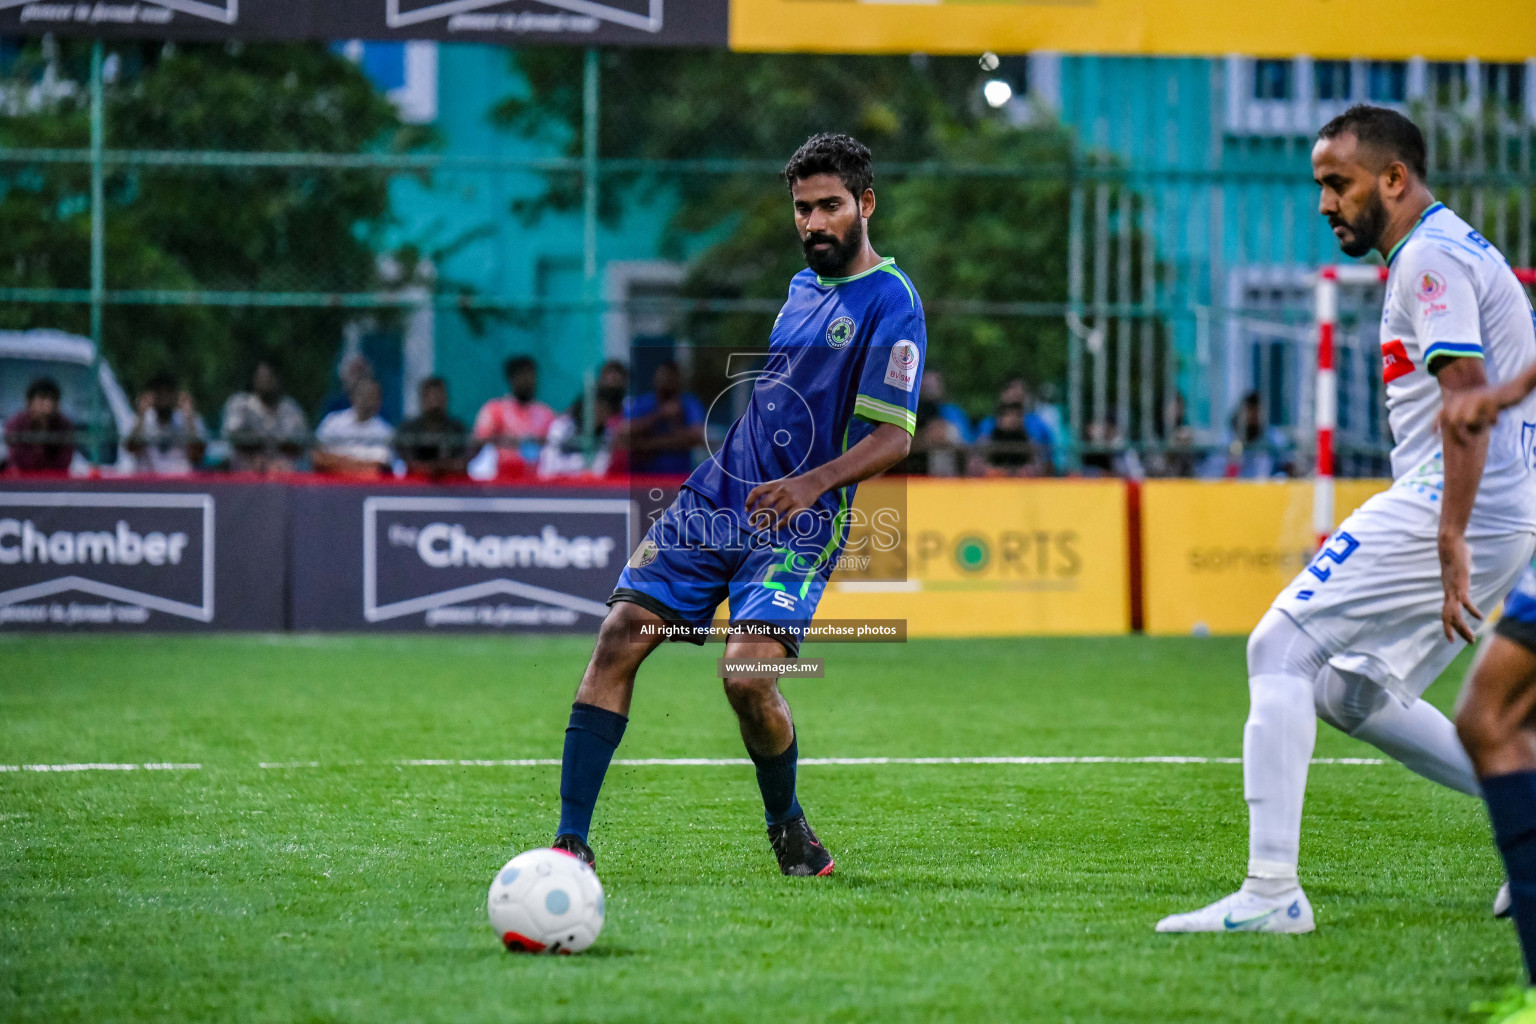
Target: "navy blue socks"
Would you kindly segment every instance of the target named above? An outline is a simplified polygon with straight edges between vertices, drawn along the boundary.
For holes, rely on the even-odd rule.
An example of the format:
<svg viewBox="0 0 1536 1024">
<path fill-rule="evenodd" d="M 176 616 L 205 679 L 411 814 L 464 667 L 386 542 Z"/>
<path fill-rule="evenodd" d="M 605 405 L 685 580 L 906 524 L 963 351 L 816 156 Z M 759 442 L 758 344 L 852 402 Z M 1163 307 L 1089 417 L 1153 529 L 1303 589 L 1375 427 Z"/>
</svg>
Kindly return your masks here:
<svg viewBox="0 0 1536 1024">
<path fill-rule="evenodd" d="M 1536 983 L 1536 772 L 1519 772 L 1481 779 L 1484 797 L 1490 813 L 1495 840 L 1504 860 L 1513 902 L 1513 913 L 1530 982 Z"/>
<path fill-rule="evenodd" d="M 565 736 L 560 786 L 561 814 L 557 835 L 574 834 L 586 843 L 596 801 L 612 757 L 623 736 L 627 722 L 626 716 L 590 704 L 575 702 L 573 706 Z"/>
<path fill-rule="evenodd" d="M 797 740 L 792 738 L 790 745 L 780 754 L 765 758 L 749 751 L 756 768 L 756 776 L 763 798 L 767 824 L 771 826 L 784 824 L 803 814 L 795 794 L 796 769 L 798 757 Z"/>
</svg>

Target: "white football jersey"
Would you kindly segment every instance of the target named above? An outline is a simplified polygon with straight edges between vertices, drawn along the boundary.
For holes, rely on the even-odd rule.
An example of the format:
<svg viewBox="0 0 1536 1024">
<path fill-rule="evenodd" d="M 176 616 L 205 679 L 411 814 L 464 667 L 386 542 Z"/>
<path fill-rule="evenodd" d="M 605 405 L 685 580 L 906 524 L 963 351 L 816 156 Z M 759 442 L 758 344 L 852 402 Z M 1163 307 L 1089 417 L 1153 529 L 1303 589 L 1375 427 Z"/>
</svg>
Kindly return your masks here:
<svg viewBox="0 0 1536 1024">
<path fill-rule="evenodd" d="M 1536 317 L 1527 293 L 1500 252 L 1452 211 L 1437 201 L 1426 210 L 1413 230 L 1388 254 L 1389 273 L 1380 335 L 1389 421 L 1395 444 L 1391 456 L 1395 487 L 1438 509 L 1444 485 L 1442 444 L 1434 424 L 1441 406 L 1440 388 L 1429 368 L 1437 359 L 1449 357 L 1481 358 L 1490 383 L 1508 380 L 1536 359 Z M 1473 514 L 1483 525 L 1518 530 L 1536 530 L 1536 399 L 1536 395 L 1503 413 L 1491 433 L 1487 458 Z"/>
</svg>

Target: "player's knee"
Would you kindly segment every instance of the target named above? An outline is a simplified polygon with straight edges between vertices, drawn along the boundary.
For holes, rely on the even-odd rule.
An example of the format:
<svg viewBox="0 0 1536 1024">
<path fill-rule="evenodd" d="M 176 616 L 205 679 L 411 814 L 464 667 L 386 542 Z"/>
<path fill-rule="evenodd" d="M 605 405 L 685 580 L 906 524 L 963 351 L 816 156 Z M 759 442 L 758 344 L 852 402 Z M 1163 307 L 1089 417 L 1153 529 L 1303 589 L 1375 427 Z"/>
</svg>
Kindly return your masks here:
<svg viewBox="0 0 1536 1024">
<path fill-rule="evenodd" d="M 729 677 L 723 680 L 723 687 L 726 698 L 733 708 L 739 711 L 772 699 L 777 689 L 777 680 L 772 678 Z"/>
<path fill-rule="evenodd" d="M 1294 628 L 1289 619 L 1271 609 L 1261 619 L 1249 636 L 1246 651 L 1249 676 L 1281 673 L 1283 653 L 1287 645 L 1287 632 Z"/>
<path fill-rule="evenodd" d="M 1250 678 L 1263 675 L 1287 675 L 1311 681 L 1327 663 L 1329 653 L 1284 612 L 1271 608 L 1261 619 L 1250 635 L 1247 646 L 1247 663 Z"/>
<path fill-rule="evenodd" d="M 1458 708 L 1455 718 L 1455 726 L 1460 741 L 1475 765 L 1479 765 L 1485 756 L 1495 750 L 1506 741 L 1505 730 L 1497 714 L 1475 702 L 1470 702 Z"/>
<path fill-rule="evenodd" d="M 634 668 L 643 658 L 647 647 L 635 637 L 636 627 L 644 617 L 634 611 L 633 606 L 621 602 L 615 605 L 601 625 L 592 658 L 592 667 L 600 672 L 621 671 Z"/>
<path fill-rule="evenodd" d="M 1318 673 L 1314 681 L 1314 705 L 1319 718 L 1347 734 L 1352 734 L 1374 714 L 1384 706 L 1390 698 L 1388 692 L 1378 684 L 1364 677 L 1340 671 L 1329 666 Z"/>
</svg>

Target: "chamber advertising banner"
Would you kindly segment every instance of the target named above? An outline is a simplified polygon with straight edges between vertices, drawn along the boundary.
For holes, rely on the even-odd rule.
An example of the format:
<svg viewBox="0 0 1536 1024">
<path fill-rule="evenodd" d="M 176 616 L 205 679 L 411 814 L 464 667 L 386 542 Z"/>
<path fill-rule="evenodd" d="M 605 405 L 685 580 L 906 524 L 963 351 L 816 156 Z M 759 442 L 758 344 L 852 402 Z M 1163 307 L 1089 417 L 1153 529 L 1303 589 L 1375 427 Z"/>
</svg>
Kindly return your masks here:
<svg viewBox="0 0 1536 1024">
<path fill-rule="evenodd" d="M 79 0 L 0 0 L 0 35 L 34 35 L 48 32 L 110 38 L 263 39 L 414 39 L 482 41 L 531 44 L 724 46 L 727 40 L 728 0 Z"/>
<path fill-rule="evenodd" d="M 286 580 L 286 490 L 257 484 L 187 483 L 88 485 L 62 482 L 45 486 L 0 485 L 0 629 L 275 630 L 285 627 Z"/>
<path fill-rule="evenodd" d="M 632 502 L 622 488 L 518 489 L 453 488 L 413 492 L 398 488 L 300 486 L 293 488 L 292 626 L 300 630 L 405 630 L 594 631 L 607 612 L 605 602 L 631 549 Z"/>
</svg>

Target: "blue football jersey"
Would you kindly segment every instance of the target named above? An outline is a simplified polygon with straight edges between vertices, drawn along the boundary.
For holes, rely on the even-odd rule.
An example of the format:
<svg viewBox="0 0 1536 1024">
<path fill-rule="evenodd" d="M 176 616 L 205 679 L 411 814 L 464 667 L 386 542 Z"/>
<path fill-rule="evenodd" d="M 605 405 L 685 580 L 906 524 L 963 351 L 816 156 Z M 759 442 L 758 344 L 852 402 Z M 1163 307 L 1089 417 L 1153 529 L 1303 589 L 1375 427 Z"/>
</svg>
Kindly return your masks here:
<svg viewBox="0 0 1536 1024">
<path fill-rule="evenodd" d="M 742 354 L 750 369 L 738 370 L 734 356 L 729 384 L 716 402 L 728 401 L 734 388 L 750 389 L 744 414 L 733 424 L 721 445 L 693 472 L 684 485 L 749 530 L 745 510 L 746 496 L 759 484 L 804 473 L 834 459 L 885 422 L 914 433 L 919 387 L 926 354 L 924 311 L 914 286 L 889 257 L 864 273 L 844 278 L 823 278 L 808 269 L 796 274 L 771 333 L 768 353 Z M 846 510 L 852 506 L 853 485 L 824 493 L 812 515 L 803 515 L 766 539 L 800 554 L 800 564 L 827 573 L 846 539 Z"/>
</svg>

